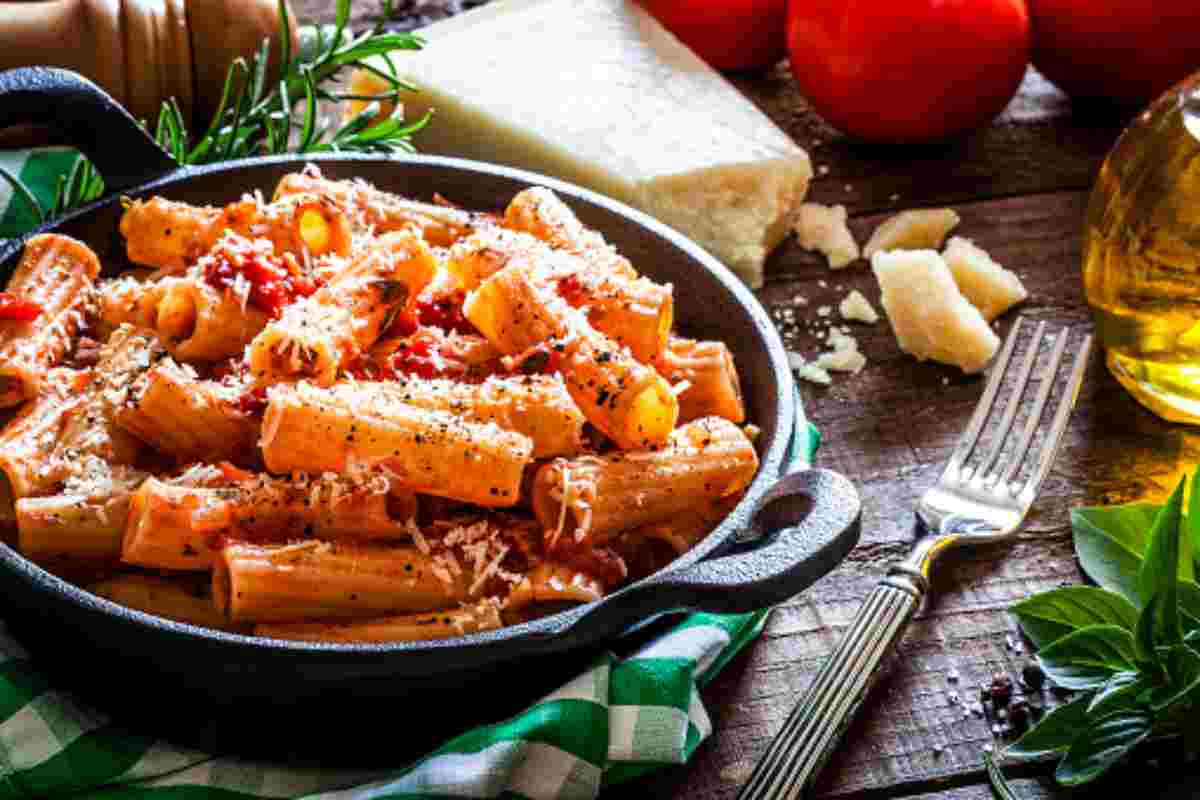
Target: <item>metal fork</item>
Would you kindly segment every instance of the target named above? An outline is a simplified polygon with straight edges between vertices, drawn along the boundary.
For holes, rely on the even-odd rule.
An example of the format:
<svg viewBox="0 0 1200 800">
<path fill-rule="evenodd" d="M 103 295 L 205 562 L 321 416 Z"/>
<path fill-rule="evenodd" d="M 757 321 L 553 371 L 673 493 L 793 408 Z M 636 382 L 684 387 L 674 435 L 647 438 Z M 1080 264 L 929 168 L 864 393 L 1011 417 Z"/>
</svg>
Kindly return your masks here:
<svg viewBox="0 0 1200 800">
<path fill-rule="evenodd" d="M 934 561 L 950 548 L 1002 541 L 1016 534 L 1055 459 L 1086 369 L 1093 337 L 1086 335 L 1076 352 L 1063 392 L 1025 478 L 1017 479 L 1037 432 L 1053 389 L 1058 385 L 1070 331 L 1064 328 L 1057 333 L 1026 420 L 1015 439 L 1009 438 L 1047 331 L 1045 322 L 1038 323 L 1030 343 L 1016 370 L 1013 388 L 986 447 L 977 447 L 988 418 L 999 405 L 999 392 L 1009 370 L 1023 320 L 1018 318 L 1006 339 L 977 407 L 937 483 L 922 496 L 916 508 L 918 538 L 908 557 L 894 566 L 869 596 L 839 644 L 815 678 L 802 702 L 792 711 L 738 796 L 739 800 L 793 800 L 807 791 L 866 695 L 885 656 L 899 640 L 929 588 L 929 578 Z M 977 449 L 981 455 L 969 464 Z"/>
</svg>

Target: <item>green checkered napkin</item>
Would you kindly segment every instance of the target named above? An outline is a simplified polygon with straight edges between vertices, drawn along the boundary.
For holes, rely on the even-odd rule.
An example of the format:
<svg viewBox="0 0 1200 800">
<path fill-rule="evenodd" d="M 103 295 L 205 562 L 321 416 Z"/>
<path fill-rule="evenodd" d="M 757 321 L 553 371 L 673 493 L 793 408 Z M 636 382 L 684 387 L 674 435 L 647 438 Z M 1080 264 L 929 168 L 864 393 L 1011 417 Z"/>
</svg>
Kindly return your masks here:
<svg viewBox="0 0 1200 800">
<path fill-rule="evenodd" d="M 370 773 L 297 768 L 227 758 L 182 748 L 127 729 L 50 686 L 0 622 L 0 800 L 71 798 L 78 800 L 191 800 L 195 798 L 318 798 L 322 800 L 451 797 L 566 800 L 595 798 L 601 789 L 665 765 L 684 763 L 713 729 L 697 691 L 761 631 L 769 611 L 743 615 L 694 614 L 625 661 L 607 655 L 582 674 L 511 719 L 466 732 L 408 767 Z M 0 164 L 26 183 L 46 209 L 50 207 L 56 181 L 74 162 L 72 151 L 50 150 L 0 152 Z M 33 227 L 35 218 L 22 199 L 0 180 L 0 238 L 17 236 Z M 795 454 L 809 463 L 819 439 L 810 427 L 794 443 Z"/>
</svg>

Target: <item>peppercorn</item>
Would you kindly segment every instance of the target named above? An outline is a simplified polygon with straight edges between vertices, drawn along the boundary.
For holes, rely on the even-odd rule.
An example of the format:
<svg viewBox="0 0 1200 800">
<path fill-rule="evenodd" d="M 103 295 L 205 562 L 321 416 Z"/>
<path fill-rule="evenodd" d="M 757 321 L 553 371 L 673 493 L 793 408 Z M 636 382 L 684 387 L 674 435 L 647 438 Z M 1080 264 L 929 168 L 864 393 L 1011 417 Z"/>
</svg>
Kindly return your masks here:
<svg viewBox="0 0 1200 800">
<path fill-rule="evenodd" d="M 1030 716 L 1030 705 L 1025 699 L 1019 699 L 1010 704 L 1008 711 L 1008 719 L 1013 728 L 1019 731 L 1023 730 L 1027 727 Z"/>
<path fill-rule="evenodd" d="M 996 673 L 993 678 L 990 688 L 990 694 L 992 702 L 997 706 L 1002 706 L 1007 705 L 1013 694 L 1013 683 L 1010 677 L 1001 673 Z"/>
</svg>

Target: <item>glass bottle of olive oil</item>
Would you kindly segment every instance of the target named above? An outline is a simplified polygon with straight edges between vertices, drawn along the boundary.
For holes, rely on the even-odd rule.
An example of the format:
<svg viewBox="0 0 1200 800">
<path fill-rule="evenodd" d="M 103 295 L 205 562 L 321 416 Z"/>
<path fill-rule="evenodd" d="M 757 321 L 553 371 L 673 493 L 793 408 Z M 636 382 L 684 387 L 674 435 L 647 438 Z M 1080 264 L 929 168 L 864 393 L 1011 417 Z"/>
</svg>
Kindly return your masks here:
<svg viewBox="0 0 1200 800">
<path fill-rule="evenodd" d="M 1141 403 L 1168 420 L 1200 424 L 1200 77 L 1198 73 L 1161 97 L 1131 123 L 1107 157 L 1091 195 L 1084 234 L 1083 269 L 1086 297 L 1093 311 L 1098 337 L 1107 349 L 1107 365 L 1112 373 Z"/>
</svg>

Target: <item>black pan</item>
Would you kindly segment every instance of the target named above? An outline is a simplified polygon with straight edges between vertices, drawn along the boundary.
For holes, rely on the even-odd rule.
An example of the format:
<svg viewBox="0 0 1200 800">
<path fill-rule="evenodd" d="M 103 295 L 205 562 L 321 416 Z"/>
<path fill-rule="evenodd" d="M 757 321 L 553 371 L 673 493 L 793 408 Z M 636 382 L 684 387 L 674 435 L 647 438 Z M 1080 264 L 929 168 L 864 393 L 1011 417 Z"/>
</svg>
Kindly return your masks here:
<svg viewBox="0 0 1200 800">
<path fill-rule="evenodd" d="M 585 223 L 598 229 L 647 276 L 675 285 L 677 326 L 688 334 L 725 341 L 734 351 L 751 419 L 762 428 L 758 446 L 762 467 L 743 500 L 718 528 L 666 569 L 596 602 L 522 625 L 443 641 L 366 645 L 292 643 L 202 629 L 123 608 L 51 575 L 6 546 L 0 546 L 0 577 L 6 618 L 48 667 L 83 685 L 101 664 L 106 677 L 93 685 L 129 706 L 128 686 L 147 699 L 171 692 L 172 716 L 179 716 L 185 697 L 213 716 L 239 716 L 253 703 L 310 704 L 320 699 L 358 713 L 388 699 L 446 697 L 447 690 L 483 684 L 484 694 L 518 697 L 519 678 L 575 663 L 621 634 L 667 612 L 688 609 L 737 613 L 769 607 L 799 593 L 838 564 L 858 540 L 859 500 L 850 482 L 833 472 L 805 468 L 792 443 L 806 439 L 807 427 L 780 339 L 762 306 L 737 278 L 695 244 L 647 216 L 601 195 L 540 175 L 493 165 L 448 158 L 329 156 L 257 158 L 198 168 L 181 168 L 106 94 L 79 76 L 61 70 L 30 68 L 0 73 L 0 127 L 30 121 L 53 125 L 95 163 L 112 194 L 39 229 L 78 237 L 96 250 L 109 275 L 128 267 L 117 231 L 122 196 L 141 198 L 156 195 L 197 204 L 222 204 L 256 188 L 269 195 L 280 177 L 314 161 L 331 178 L 362 177 L 386 190 L 427 200 L 437 192 L 471 209 L 501 209 L 513 194 L 531 184 L 546 185 L 568 201 Z M 0 251 L 0 281 L 10 276 L 23 244 L 16 240 Z M 319 735 L 307 724 L 298 735 L 310 738 Z M 542 675 L 536 682 L 544 692 L 552 687 Z"/>
</svg>

